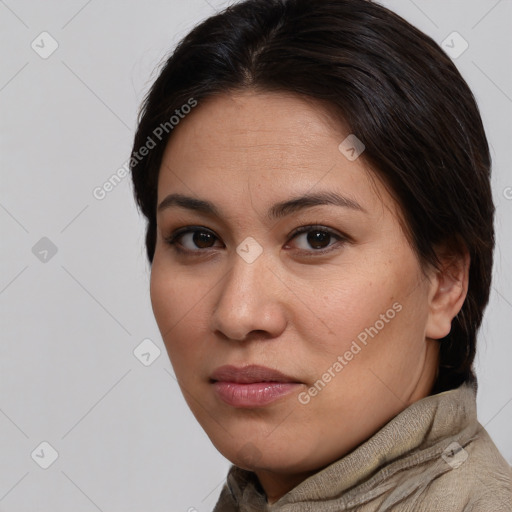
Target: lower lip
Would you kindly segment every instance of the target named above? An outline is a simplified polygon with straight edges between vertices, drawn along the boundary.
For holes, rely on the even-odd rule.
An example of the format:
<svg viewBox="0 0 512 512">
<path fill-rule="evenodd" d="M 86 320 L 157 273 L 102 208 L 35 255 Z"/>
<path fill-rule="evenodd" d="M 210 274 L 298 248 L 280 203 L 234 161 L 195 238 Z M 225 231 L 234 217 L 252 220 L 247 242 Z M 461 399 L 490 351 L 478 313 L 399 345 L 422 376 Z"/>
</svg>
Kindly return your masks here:
<svg viewBox="0 0 512 512">
<path fill-rule="evenodd" d="M 291 393 L 296 390 L 302 384 L 287 382 L 260 382 L 247 384 L 231 382 L 218 381 L 213 383 L 214 388 L 218 396 L 226 403 L 234 407 L 243 407 L 247 408 L 254 407 L 260 407 L 271 403 L 286 395 Z"/>
</svg>

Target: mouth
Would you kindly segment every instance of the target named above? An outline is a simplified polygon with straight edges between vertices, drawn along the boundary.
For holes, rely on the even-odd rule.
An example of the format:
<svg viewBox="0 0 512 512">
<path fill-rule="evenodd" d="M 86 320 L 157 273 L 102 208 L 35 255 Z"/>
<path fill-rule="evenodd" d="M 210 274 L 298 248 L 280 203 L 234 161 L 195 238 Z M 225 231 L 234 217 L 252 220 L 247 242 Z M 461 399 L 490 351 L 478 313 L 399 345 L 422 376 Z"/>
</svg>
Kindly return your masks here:
<svg viewBox="0 0 512 512">
<path fill-rule="evenodd" d="M 218 397 L 224 402 L 234 407 L 243 408 L 253 408 L 265 406 L 293 392 L 303 384 L 292 377 L 288 376 L 277 370 L 257 365 L 251 365 L 239 368 L 227 365 L 218 368 L 211 374 L 210 381 Z"/>
<path fill-rule="evenodd" d="M 278 371 L 270 368 L 258 365 L 250 365 L 243 367 L 237 367 L 229 365 L 218 367 L 211 375 L 210 380 L 214 382 L 218 381 L 239 383 L 242 384 L 247 384 L 263 382 L 273 382 L 277 383 L 298 382 L 297 380 Z"/>
</svg>

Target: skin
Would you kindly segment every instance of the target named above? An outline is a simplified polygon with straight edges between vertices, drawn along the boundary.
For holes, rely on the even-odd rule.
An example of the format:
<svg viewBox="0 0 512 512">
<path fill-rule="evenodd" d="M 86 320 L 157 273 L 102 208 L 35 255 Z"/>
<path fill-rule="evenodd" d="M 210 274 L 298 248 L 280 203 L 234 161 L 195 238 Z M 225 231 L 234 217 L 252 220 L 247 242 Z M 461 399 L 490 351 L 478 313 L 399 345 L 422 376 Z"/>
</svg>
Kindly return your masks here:
<svg viewBox="0 0 512 512">
<path fill-rule="evenodd" d="M 438 365 L 438 339 L 449 333 L 451 321 L 462 305 L 467 291 L 467 257 L 446 258 L 440 271 L 421 266 L 401 227 L 398 206 L 362 157 L 350 162 L 337 148 L 349 133 L 317 103 L 291 94 L 245 90 L 216 96 L 202 102 L 176 127 L 164 153 L 158 181 L 158 205 L 168 194 L 177 193 L 212 202 L 220 210 L 219 217 L 174 205 L 158 212 L 156 249 L 152 266 L 150 291 L 154 314 L 182 391 L 191 410 L 217 449 L 234 464 L 255 472 L 271 504 L 303 480 L 356 448 L 407 406 L 431 393 Z M 264 407 L 247 409 L 231 407 L 217 397 L 209 380 L 212 371 L 223 364 L 239 365 L 258 364 L 279 370 L 301 383 L 296 391 Z M 377 322 L 396 303 L 402 308 L 306 405 L 299 402 L 298 395 L 308 391 L 351 345 L 360 333 Z M 274 204 L 309 192 L 333 191 L 358 203 L 362 209 L 318 204 L 270 221 L 265 212 Z M 178 239 L 187 254 L 180 254 L 164 239 L 183 226 L 201 226 L 207 234 L 195 241 L 191 232 Z M 254 237 L 264 252 L 250 264 L 235 251 L 247 236 Z M 336 234 L 313 246 L 307 232 L 293 236 L 294 228 L 313 225 L 310 236 L 329 227 Z"/>
</svg>

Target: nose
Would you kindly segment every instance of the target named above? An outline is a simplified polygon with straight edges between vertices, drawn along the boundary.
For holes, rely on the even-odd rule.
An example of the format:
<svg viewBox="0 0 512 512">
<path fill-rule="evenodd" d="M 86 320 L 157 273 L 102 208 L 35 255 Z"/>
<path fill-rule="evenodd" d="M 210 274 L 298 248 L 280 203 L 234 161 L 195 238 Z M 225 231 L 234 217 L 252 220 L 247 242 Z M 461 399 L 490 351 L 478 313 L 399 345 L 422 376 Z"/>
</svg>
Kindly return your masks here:
<svg viewBox="0 0 512 512">
<path fill-rule="evenodd" d="M 237 254 L 234 254 L 232 267 L 218 285 L 219 294 L 216 299 L 210 322 L 211 329 L 217 334 L 232 340 L 245 341 L 252 337 L 265 338 L 277 337 L 285 330 L 287 323 L 285 302 L 287 289 L 277 274 L 263 254 L 255 261 L 250 264 Z"/>
</svg>

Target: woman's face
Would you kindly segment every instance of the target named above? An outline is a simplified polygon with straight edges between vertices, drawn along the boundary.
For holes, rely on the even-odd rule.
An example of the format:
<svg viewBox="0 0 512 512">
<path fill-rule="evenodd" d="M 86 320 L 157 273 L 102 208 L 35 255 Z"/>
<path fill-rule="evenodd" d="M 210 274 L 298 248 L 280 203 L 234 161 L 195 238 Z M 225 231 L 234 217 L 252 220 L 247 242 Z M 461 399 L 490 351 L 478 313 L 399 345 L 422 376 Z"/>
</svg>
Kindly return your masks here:
<svg viewBox="0 0 512 512">
<path fill-rule="evenodd" d="M 396 204 L 379 180 L 371 180 L 361 158 L 345 143 L 343 152 L 338 147 L 349 134 L 337 127 L 317 104 L 283 93 L 259 93 L 246 91 L 218 96 L 200 104 L 175 128 L 163 158 L 158 185 L 158 205 L 173 193 L 202 202 L 168 199 L 157 213 L 157 241 L 151 275 L 151 297 L 154 313 L 176 375 L 188 405 L 218 450 L 236 465 L 256 472 L 264 482 L 266 475 L 297 476 L 298 480 L 350 452 L 409 404 L 429 394 L 437 367 L 437 343 L 429 337 L 429 299 L 434 292 L 399 224 Z M 255 364 L 284 373 L 292 383 L 258 372 L 246 374 L 252 384 L 240 382 L 240 375 L 218 375 L 218 382 L 211 382 L 214 371 L 225 364 L 240 368 Z M 169 243 L 166 239 L 182 228 L 191 229 Z"/>
</svg>

